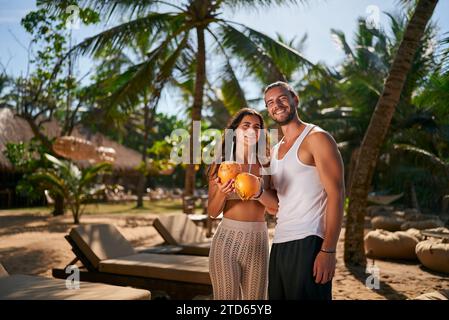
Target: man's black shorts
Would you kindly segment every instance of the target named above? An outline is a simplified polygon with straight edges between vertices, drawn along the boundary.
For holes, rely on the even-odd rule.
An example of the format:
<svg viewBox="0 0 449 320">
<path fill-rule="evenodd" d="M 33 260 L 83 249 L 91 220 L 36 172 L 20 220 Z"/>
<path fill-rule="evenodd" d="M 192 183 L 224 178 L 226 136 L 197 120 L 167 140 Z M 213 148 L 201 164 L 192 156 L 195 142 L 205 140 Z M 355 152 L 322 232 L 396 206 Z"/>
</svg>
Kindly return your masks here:
<svg viewBox="0 0 449 320">
<path fill-rule="evenodd" d="M 303 239 L 291 241 L 283 243 L 274 243 L 271 248 L 269 266 L 269 277 L 268 296 L 270 300 L 277 300 L 281 299 L 294 300 L 332 300 L 332 280 L 324 284 L 316 284 L 313 275 L 313 267 L 315 259 L 320 250 L 323 239 L 317 236 L 313 235 Z"/>
</svg>

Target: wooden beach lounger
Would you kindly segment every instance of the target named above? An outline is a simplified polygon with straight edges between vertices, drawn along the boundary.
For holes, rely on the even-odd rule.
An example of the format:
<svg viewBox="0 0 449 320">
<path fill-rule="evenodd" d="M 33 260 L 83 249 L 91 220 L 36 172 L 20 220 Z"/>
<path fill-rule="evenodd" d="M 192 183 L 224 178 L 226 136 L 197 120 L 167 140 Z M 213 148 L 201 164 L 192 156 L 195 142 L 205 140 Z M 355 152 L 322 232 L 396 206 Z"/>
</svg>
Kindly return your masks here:
<svg viewBox="0 0 449 320">
<path fill-rule="evenodd" d="M 168 294 L 172 299 L 191 299 L 198 295 L 211 295 L 212 289 L 209 273 L 208 258 L 199 256 L 159 254 L 155 253 L 138 253 L 113 225 L 105 224 L 94 224 L 74 227 L 66 238 L 76 256 L 75 260 L 69 264 L 73 264 L 80 260 L 84 266 L 80 270 L 80 281 L 99 282 L 124 286 L 129 286 L 156 291 L 162 291 Z M 66 279 L 65 269 L 53 269 L 53 277 Z"/>
<path fill-rule="evenodd" d="M 201 227 L 199 227 L 185 214 L 176 214 L 174 215 L 166 215 L 158 217 L 154 220 L 153 225 L 165 241 L 167 244 L 181 248 L 179 252 L 181 254 L 204 256 L 208 256 L 210 251 L 211 239 L 205 237 L 204 233 Z"/>
<path fill-rule="evenodd" d="M 47 278 L 38 276 L 22 275 L 9 275 L 0 263 L 0 300 L 149 300 L 151 297 L 150 291 L 146 290 L 122 287 L 103 284 L 80 282 L 79 289 L 67 289 L 66 285 L 64 280 Z"/>
</svg>

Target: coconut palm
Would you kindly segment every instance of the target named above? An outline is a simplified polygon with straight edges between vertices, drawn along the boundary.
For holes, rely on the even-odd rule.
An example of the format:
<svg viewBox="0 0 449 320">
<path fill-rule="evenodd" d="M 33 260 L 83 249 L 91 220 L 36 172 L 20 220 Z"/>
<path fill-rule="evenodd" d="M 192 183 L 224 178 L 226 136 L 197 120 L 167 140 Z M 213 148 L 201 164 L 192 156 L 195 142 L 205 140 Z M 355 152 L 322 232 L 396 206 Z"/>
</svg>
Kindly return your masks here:
<svg viewBox="0 0 449 320">
<path fill-rule="evenodd" d="M 214 56 L 214 62 L 220 62 L 220 89 L 226 100 L 239 107 L 247 105 L 244 92 L 238 80 L 238 72 L 231 57 L 238 57 L 245 67 L 247 72 L 256 75 L 267 83 L 278 80 L 285 80 L 284 68 L 294 62 L 304 65 L 312 65 L 295 50 L 269 37 L 263 33 L 243 25 L 224 19 L 220 15 L 225 8 L 233 10 L 243 7 L 256 8 L 268 8 L 273 5 L 304 2 L 300 0 L 255 1 L 229 0 L 189 0 L 172 2 L 149 0 L 132 1 L 128 0 L 82 0 L 80 4 L 90 6 L 99 13 L 112 19 L 119 15 L 126 16 L 129 20 L 83 41 L 72 50 L 72 54 L 94 54 L 106 46 L 114 48 L 124 48 L 133 38 L 148 34 L 157 34 L 162 35 L 161 41 L 155 43 L 146 60 L 135 66 L 128 80 L 114 93 L 111 100 L 117 103 L 125 101 L 132 102 L 147 88 L 160 90 L 166 82 L 168 78 L 175 74 L 194 71 L 194 94 L 192 98 L 191 117 L 192 122 L 201 120 L 204 95 L 204 87 L 207 78 L 206 67 L 207 56 L 206 43 L 210 41 L 209 46 L 221 56 Z M 190 164 L 186 167 L 185 194 L 189 195 L 193 194 L 195 178 L 194 162 L 199 160 L 199 154 L 193 154 L 193 148 L 190 148 Z M 47 9 L 63 13 L 66 7 L 67 1 L 45 1 Z M 156 80 L 148 76 L 154 68 L 160 68 Z M 191 127 L 191 146 L 195 145 Z M 163 54 L 167 56 L 162 63 L 158 62 Z M 274 61 L 284 61 L 278 65 Z"/>
<path fill-rule="evenodd" d="M 333 37 L 346 56 L 342 63 L 334 70 L 327 70 L 327 76 L 323 76 L 323 71 L 312 70 L 298 85 L 302 103 L 301 111 L 305 119 L 321 125 L 333 134 L 339 142 L 339 146 L 346 163 L 347 173 L 346 183 L 348 191 L 354 166 L 354 157 L 362 141 L 363 135 L 367 127 L 376 102 L 378 100 L 395 51 L 406 27 L 407 20 L 405 16 L 396 16 L 386 13 L 390 19 L 391 33 L 383 29 L 369 29 L 363 20 L 359 20 L 353 47 L 347 43 L 345 34 L 338 30 L 331 30 Z M 386 141 L 383 145 L 382 154 L 387 154 L 393 151 L 393 143 L 404 143 L 405 131 L 412 129 L 415 135 L 421 135 L 426 129 L 425 124 L 418 127 L 414 126 L 415 121 L 422 117 L 422 111 L 425 107 L 432 117 L 435 111 L 433 105 L 419 106 L 412 102 L 412 92 L 416 96 L 425 84 L 427 74 L 431 74 L 438 66 L 436 60 L 437 53 L 432 49 L 436 34 L 436 28 L 435 24 L 428 24 L 423 39 L 413 60 L 412 68 L 407 78 L 397 111 L 393 116 L 392 123 Z M 392 177 L 391 171 L 388 166 L 383 166 L 388 172 L 377 170 L 375 176 L 382 174 L 387 177 Z M 398 181 L 387 181 L 383 180 L 384 189 L 393 182 L 401 191 L 403 186 L 396 185 Z M 428 140 L 414 145 L 418 148 L 428 149 Z M 443 119 L 435 114 L 436 119 Z M 436 95 L 436 100 L 442 95 Z"/>
<path fill-rule="evenodd" d="M 409 21 L 393 61 L 381 95 L 375 108 L 360 148 L 349 193 L 351 197 L 349 203 L 347 215 L 345 235 L 345 248 L 344 259 L 346 263 L 362 265 L 366 265 L 366 260 L 363 243 L 364 231 L 364 219 L 369 189 L 381 148 L 387 134 L 393 116 L 400 99 L 401 93 L 412 65 L 413 59 L 419 46 L 427 24 L 430 20 L 438 0 L 418 0 L 414 12 Z"/>
<path fill-rule="evenodd" d="M 67 160 L 61 160 L 49 154 L 44 155 L 51 163 L 54 169 L 46 170 L 40 170 L 30 176 L 29 180 L 38 183 L 43 189 L 50 189 L 53 193 L 62 196 L 65 202 L 71 209 L 75 224 L 79 224 L 80 218 L 83 212 L 83 204 L 93 193 L 92 185 L 98 175 L 107 171 L 112 166 L 108 163 L 101 163 L 82 169 L 78 168 L 74 163 Z"/>
</svg>

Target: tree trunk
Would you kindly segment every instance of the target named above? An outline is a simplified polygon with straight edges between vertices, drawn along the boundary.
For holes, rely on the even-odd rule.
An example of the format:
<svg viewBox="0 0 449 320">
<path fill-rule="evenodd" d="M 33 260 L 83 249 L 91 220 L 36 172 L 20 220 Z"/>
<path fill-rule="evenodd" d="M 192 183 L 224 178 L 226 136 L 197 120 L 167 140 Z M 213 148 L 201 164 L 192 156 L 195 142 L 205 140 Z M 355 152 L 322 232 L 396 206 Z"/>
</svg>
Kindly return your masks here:
<svg viewBox="0 0 449 320">
<path fill-rule="evenodd" d="M 348 190 L 347 197 L 350 197 L 350 193 L 351 185 L 353 178 L 355 168 L 357 160 L 359 153 L 360 148 L 359 147 L 355 147 L 357 148 L 354 148 L 351 154 L 350 162 L 349 167 L 348 173 L 346 181 L 346 190 Z"/>
<path fill-rule="evenodd" d="M 146 182 L 146 174 L 147 152 L 148 145 L 149 127 L 149 104 L 145 94 L 144 109 L 144 139 L 142 147 L 142 162 L 144 166 L 143 170 L 140 172 L 139 177 L 137 189 L 137 203 L 136 208 L 143 208 L 143 196 L 145 192 Z"/>
<path fill-rule="evenodd" d="M 421 211 L 419 203 L 417 196 L 415 187 L 413 181 L 411 184 L 410 194 L 411 192 L 411 200 L 412 208 L 414 208 L 418 210 L 419 211 Z"/>
<path fill-rule="evenodd" d="M 142 152 L 142 162 L 146 164 L 147 156 L 147 149 L 150 147 L 149 142 L 149 132 L 153 125 L 154 120 L 156 116 L 157 107 L 165 82 L 157 81 L 157 85 L 155 87 L 152 95 L 150 101 L 147 100 L 146 95 L 144 102 L 145 106 L 144 111 L 144 140 Z M 137 190 L 137 207 L 142 209 L 143 205 L 143 196 L 146 192 L 146 171 L 140 174 L 139 179 Z"/>
<path fill-rule="evenodd" d="M 46 147 L 49 152 L 53 154 L 53 150 L 52 145 L 49 139 L 41 132 L 39 127 L 37 125 L 33 119 L 28 116 L 22 115 L 17 114 L 17 116 L 25 120 L 29 125 L 35 137 Z"/>
<path fill-rule="evenodd" d="M 54 209 L 52 213 L 53 216 L 57 216 L 65 214 L 64 213 L 64 197 L 58 194 L 57 193 L 54 197 Z"/>
<path fill-rule="evenodd" d="M 75 211 L 73 212 L 74 224 L 78 225 L 80 222 L 80 220 L 79 211 Z"/>
<path fill-rule="evenodd" d="M 368 192 L 381 148 L 397 105 L 408 73 L 411 67 L 413 58 L 422 38 L 425 28 L 431 17 L 438 0 L 419 0 L 414 13 L 409 22 L 385 83 L 384 89 L 379 99 L 364 137 L 356 164 L 350 191 L 350 198 L 346 224 L 344 261 L 348 264 L 361 265 L 366 265 L 366 258 L 364 250 L 364 221 Z"/>
<path fill-rule="evenodd" d="M 194 137 L 193 135 L 194 121 L 201 121 L 201 113 L 202 107 L 204 86 L 206 78 L 206 58 L 205 47 L 204 30 L 201 26 L 196 29 L 197 33 L 198 48 L 197 55 L 197 65 L 195 83 L 195 88 L 193 105 L 192 110 L 192 121 L 190 129 L 190 149 L 189 164 L 187 164 L 185 179 L 185 185 L 184 196 L 193 196 L 195 185 L 195 160 L 196 156 L 193 152 L 194 146 L 198 144 L 199 137 Z M 185 212 L 190 213 L 191 209 L 184 207 Z M 201 152 L 201 150 L 196 150 L 197 152 Z"/>
</svg>

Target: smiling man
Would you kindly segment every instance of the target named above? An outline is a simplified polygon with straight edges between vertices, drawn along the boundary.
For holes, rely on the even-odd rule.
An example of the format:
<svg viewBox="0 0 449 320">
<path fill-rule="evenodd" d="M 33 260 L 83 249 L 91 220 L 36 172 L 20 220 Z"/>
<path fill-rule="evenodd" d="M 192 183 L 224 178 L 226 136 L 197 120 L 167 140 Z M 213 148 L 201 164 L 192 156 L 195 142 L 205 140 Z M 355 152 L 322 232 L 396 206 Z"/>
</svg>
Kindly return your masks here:
<svg viewBox="0 0 449 320">
<path fill-rule="evenodd" d="M 341 228 L 343 214 L 344 192 L 343 163 L 335 141 L 329 134 L 317 126 L 300 121 L 297 111 L 299 99 L 296 93 L 286 82 L 276 82 L 266 87 L 264 97 L 269 116 L 281 126 L 284 137 L 273 149 L 270 165 L 273 185 L 279 199 L 279 208 L 277 214 L 277 220 L 269 264 L 269 299 L 289 299 L 332 300 L 331 281 L 335 273 L 336 261 L 336 248 Z"/>
</svg>

